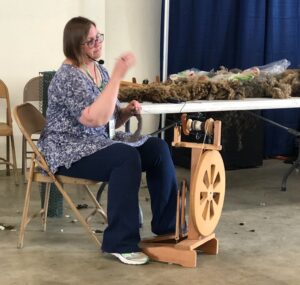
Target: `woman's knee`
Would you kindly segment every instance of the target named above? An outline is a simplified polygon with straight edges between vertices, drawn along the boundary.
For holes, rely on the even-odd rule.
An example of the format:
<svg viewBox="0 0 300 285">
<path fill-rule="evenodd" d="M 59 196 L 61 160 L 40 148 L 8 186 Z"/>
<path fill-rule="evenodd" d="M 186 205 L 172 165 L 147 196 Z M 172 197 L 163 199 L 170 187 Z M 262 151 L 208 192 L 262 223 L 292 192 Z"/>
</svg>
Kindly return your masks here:
<svg viewBox="0 0 300 285">
<path fill-rule="evenodd" d="M 172 161 L 172 159 L 170 149 L 167 143 L 163 140 L 159 138 L 154 138 L 153 142 L 150 142 L 153 144 L 151 152 L 153 153 L 153 157 L 155 157 L 159 158 L 164 161 Z"/>
<path fill-rule="evenodd" d="M 167 143 L 163 140 L 159 138 L 155 137 L 150 137 L 146 143 L 149 143 L 149 147 L 155 152 L 156 151 L 160 153 L 161 152 L 166 152 L 166 150 L 169 154 L 170 150 L 170 149 Z"/>
<path fill-rule="evenodd" d="M 119 160 L 121 164 L 122 163 L 127 163 L 132 166 L 141 167 L 141 161 L 139 152 L 133 147 L 125 144 L 119 143 L 112 145 L 112 156 L 117 156 L 117 160 Z"/>
</svg>

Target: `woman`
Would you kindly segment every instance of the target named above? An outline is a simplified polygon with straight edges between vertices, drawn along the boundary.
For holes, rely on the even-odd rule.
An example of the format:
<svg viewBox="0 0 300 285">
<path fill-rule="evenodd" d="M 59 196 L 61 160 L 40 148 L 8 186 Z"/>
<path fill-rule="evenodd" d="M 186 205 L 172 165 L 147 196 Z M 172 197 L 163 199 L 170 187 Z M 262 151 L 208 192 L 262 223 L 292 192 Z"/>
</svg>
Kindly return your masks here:
<svg viewBox="0 0 300 285">
<path fill-rule="evenodd" d="M 66 58 L 49 85 L 48 94 L 48 107 L 46 117 L 46 125 L 38 143 L 38 147 L 44 155 L 52 171 L 57 174 L 101 181 L 108 181 L 108 205 L 107 209 L 108 223 L 103 236 L 102 250 L 115 256 L 124 263 L 131 264 L 145 264 L 149 259 L 140 249 L 138 245 L 140 241 L 138 194 L 142 171 L 146 171 L 147 182 L 150 194 L 152 215 L 151 228 L 154 233 L 159 235 L 174 232 L 175 228 L 175 220 L 177 189 L 177 182 L 174 167 L 167 144 L 162 139 L 146 136 L 140 136 L 134 141 L 130 140 L 130 133 L 120 132 L 113 133 L 109 131 L 111 125 L 115 124 L 116 128 L 122 125 L 133 115 L 140 113 L 141 105 L 133 99 L 125 108 L 121 108 L 117 98 L 120 83 L 128 70 L 134 65 L 135 59 L 132 53 L 126 53 L 117 59 L 110 78 L 106 69 L 95 61 L 101 57 L 102 43 L 105 35 L 99 33 L 94 22 L 82 17 L 77 17 L 70 20 L 65 26 L 63 38 L 63 48 Z"/>
</svg>

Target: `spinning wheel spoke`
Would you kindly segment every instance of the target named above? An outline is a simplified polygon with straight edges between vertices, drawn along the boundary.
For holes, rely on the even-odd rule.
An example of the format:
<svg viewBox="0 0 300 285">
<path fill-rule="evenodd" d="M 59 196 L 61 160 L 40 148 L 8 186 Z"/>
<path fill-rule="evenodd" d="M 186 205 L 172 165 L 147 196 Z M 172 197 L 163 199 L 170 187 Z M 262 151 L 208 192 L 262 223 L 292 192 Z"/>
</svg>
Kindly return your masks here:
<svg viewBox="0 0 300 285">
<path fill-rule="evenodd" d="M 211 165 L 210 167 L 211 177 L 210 183 L 211 185 L 214 184 L 215 179 L 216 177 L 215 178 L 216 174 L 216 166 L 215 165 Z"/>
<path fill-rule="evenodd" d="M 220 174 L 218 171 L 215 176 L 212 184 L 214 189 L 218 187 L 218 184 L 219 186 L 221 181 Z"/>
<path fill-rule="evenodd" d="M 208 171 L 206 171 L 204 175 L 203 180 L 204 185 L 206 188 L 207 189 L 208 189 L 210 184 L 211 184 L 210 181 L 210 174 L 209 176 Z"/>
<path fill-rule="evenodd" d="M 209 206 L 210 202 L 208 201 L 206 201 L 204 209 L 202 213 L 202 216 L 204 220 L 207 220 L 207 218 L 209 211 Z"/>
<path fill-rule="evenodd" d="M 211 213 L 212 215 L 210 216 L 214 217 L 215 213 L 215 209 L 219 208 L 218 207 L 218 203 L 213 199 L 211 202 Z"/>
<path fill-rule="evenodd" d="M 207 201 L 205 205 L 204 212 L 203 210 L 202 216 L 203 220 L 207 222 L 208 222 L 214 217 L 215 213 L 215 209 L 214 204 L 217 205 L 212 201 Z"/>
<path fill-rule="evenodd" d="M 208 201 L 207 197 L 208 197 L 207 193 L 201 193 L 200 197 L 199 210 L 201 214 L 202 212 L 203 219 L 206 215 L 208 207 L 207 205 L 209 201 Z M 202 195 L 202 199 L 201 197 Z"/>
<path fill-rule="evenodd" d="M 222 193 L 223 192 L 222 185 L 221 183 L 217 185 L 213 188 L 213 193 L 218 194 Z"/>
<path fill-rule="evenodd" d="M 208 192 L 201 192 L 200 195 L 200 205 L 203 205 L 205 202 L 206 200 L 207 202 Z"/>
<path fill-rule="evenodd" d="M 216 176 L 213 184 L 213 188 L 212 201 L 216 204 L 215 207 L 219 204 L 220 198 L 222 194 L 224 191 L 224 187 L 221 180 L 221 175 L 219 171 Z"/>
<path fill-rule="evenodd" d="M 217 207 L 219 204 L 221 195 L 219 194 L 221 193 L 213 193 L 213 197 L 212 200 L 216 205 Z"/>
</svg>

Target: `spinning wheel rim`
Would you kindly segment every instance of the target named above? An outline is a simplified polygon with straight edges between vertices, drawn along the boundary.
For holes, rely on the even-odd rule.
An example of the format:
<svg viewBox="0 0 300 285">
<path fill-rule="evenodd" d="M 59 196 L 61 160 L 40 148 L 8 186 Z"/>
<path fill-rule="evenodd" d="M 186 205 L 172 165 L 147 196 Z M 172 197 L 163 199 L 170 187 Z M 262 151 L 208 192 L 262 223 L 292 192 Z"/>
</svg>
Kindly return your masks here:
<svg viewBox="0 0 300 285">
<path fill-rule="evenodd" d="M 197 231 L 203 236 L 208 236 L 213 232 L 217 225 L 221 216 L 221 214 L 224 202 L 225 192 L 225 170 L 223 161 L 219 151 L 213 150 L 203 152 L 196 166 L 193 179 L 193 182 L 191 186 L 191 217 Z"/>
</svg>

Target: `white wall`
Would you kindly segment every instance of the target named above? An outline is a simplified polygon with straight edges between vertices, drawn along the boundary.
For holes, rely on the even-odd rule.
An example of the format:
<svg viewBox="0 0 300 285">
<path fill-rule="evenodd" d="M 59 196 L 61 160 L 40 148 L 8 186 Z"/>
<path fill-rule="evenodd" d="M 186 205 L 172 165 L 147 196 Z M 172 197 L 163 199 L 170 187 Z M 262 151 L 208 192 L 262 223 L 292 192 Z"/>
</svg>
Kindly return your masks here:
<svg viewBox="0 0 300 285">
<path fill-rule="evenodd" d="M 0 19 L 0 33 L 1 37 L 0 56 L 0 78 L 7 84 L 10 94 L 12 108 L 18 104 L 22 103 L 23 89 L 28 80 L 43 71 L 56 70 L 60 65 L 64 58 L 62 50 L 62 34 L 65 23 L 71 18 L 79 15 L 87 17 L 95 21 L 100 31 L 105 33 L 104 54 L 105 66 L 111 71 L 115 59 L 121 52 L 131 50 L 136 54 L 137 64 L 128 75 L 126 79 L 130 80 L 134 75 L 140 83 L 145 77 L 152 81 L 159 73 L 159 52 L 161 0 L 154 1 L 144 0 L 60 0 L 13 0 L 7 1 L 1 0 Z M 21 135 L 16 125 L 14 125 L 18 164 L 19 168 L 21 164 Z M 158 118 L 148 115 L 144 119 L 146 127 L 143 132 L 148 133 L 155 129 L 156 122 L 153 126 L 153 121 Z M 0 137 L 0 157 L 5 154 L 5 139 Z M 0 112 L 0 120 L 4 120 L 4 111 Z"/>
<path fill-rule="evenodd" d="M 137 61 L 136 65 L 127 75 L 126 80 L 130 81 L 132 77 L 136 77 L 138 83 L 141 83 L 144 78 L 154 82 L 156 76 L 159 75 L 160 60 L 160 34 L 161 0 L 132 0 L 128 1 L 124 0 L 110 0 L 106 2 L 106 53 L 105 64 L 107 68 L 111 70 L 116 59 L 123 51 L 132 51 L 136 55 Z M 143 126 L 142 133 L 147 134 L 156 130 L 159 122 L 159 116 L 151 115 L 143 115 Z M 133 131 L 136 129 L 136 121 L 132 119 L 131 127 Z"/>
<path fill-rule="evenodd" d="M 154 81 L 156 75 L 159 75 L 160 38 L 160 27 L 161 5 L 161 0 L 157 1 L 133 0 L 128 1 L 122 0 L 109 0 L 106 4 L 106 64 L 108 68 L 112 67 L 117 56 L 124 51 L 130 50 L 134 52 L 137 58 L 137 63 L 133 70 L 128 74 L 127 78 L 136 77 L 139 83 L 140 82 L 147 77 L 151 81 Z"/>
</svg>

